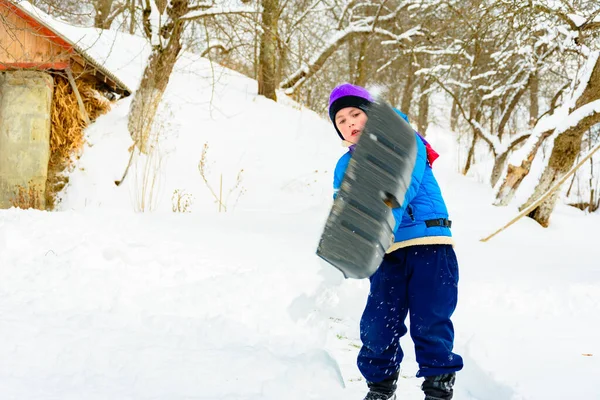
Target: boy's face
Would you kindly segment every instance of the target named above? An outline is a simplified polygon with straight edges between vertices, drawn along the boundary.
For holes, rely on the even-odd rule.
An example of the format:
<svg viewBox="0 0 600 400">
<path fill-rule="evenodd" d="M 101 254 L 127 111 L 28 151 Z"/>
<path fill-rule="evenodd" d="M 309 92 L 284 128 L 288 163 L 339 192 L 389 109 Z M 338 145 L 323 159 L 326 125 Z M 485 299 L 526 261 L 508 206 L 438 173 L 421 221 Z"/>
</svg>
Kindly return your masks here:
<svg viewBox="0 0 600 400">
<path fill-rule="evenodd" d="M 347 107 L 339 110 L 335 117 L 335 124 L 345 140 L 352 143 L 357 143 L 361 135 L 368 117 L 365 112 L 358 108 L 354 107 Z"/>
</svg>

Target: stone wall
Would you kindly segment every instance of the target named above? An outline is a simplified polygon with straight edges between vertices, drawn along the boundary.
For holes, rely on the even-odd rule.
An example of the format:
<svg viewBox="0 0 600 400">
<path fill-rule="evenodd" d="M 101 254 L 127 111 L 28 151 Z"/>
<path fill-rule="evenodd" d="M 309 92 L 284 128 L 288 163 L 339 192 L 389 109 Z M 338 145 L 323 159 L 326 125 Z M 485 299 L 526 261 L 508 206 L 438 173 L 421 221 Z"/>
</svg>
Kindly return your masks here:
<svg viewBox="0 0 600 400">
<path fill-rule="evenodd" d="M 29 201 L 30 205 L 41 209 L 45 208 L 44 196 L 50 150 L 51 105 L 53 93 L 53 77 L 45 72 L 33 71 L 5 71 L 0 73 L 0 208 L 10 208 L 15 200 Z"/>
</svg>

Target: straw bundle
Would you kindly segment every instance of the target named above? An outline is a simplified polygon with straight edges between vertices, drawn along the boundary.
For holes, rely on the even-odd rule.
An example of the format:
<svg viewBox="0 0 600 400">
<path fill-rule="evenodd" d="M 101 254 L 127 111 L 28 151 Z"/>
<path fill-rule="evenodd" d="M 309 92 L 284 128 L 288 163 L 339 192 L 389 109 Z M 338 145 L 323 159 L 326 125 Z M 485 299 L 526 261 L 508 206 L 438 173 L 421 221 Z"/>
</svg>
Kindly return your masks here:
<svg viewBox="0 0 600 400">
<path fill-rule="evenodd" d="M 50 156 L 46 186 L 46 209 L 54 209 L 57 194 L 68 182 L 68 176 L 62 173 L 72 166 L 73 159 L 77 159 L 84 143 L 83 131 L 86 126 L 78 104 L 76 96 L 66 78 L 60 75 L 54 75 L 54 90 L 51 113 Z M 99 93 L 95 84 L 78 78 L 76 84 L 91 122 L 110 109 L 110 102 Z"/>
</svg>

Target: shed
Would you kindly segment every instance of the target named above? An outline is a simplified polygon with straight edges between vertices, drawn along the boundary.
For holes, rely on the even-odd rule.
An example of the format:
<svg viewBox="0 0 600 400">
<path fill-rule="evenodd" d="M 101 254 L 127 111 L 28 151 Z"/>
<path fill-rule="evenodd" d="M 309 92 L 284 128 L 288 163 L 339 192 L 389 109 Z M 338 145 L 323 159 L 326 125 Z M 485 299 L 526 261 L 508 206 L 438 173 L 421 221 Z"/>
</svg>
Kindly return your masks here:
<svg viewBox="0 0 600 400">
<path fill-rule="evenodd" d="M 0 0 L 0 209 L 15 206 L 44 209 L 52 207 L 52 199 L 48 192 L 57 191 L 52 181 L 68 161 L 70 151 L 77 147 L 76 141 L 82 142 L 82 130 L 95 117 L 108 109 L 109 99 L 127 96 L 132 92 L 122 81 L 75 43 L 62 35 L 22 4 L 7 0 Z"/>
</svg>

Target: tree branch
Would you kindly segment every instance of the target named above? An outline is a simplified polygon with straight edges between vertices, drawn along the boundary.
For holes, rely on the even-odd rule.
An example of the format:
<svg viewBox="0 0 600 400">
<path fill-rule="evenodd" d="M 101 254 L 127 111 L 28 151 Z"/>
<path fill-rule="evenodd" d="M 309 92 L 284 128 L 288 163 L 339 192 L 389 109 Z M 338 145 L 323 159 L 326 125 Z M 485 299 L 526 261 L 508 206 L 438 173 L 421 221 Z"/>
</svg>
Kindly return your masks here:
<svg viewBox="0 0 600 400">
<path fill-rule="evenodd" d="M 190 12 L 183 16 L 180 20 L 185 22 L 190 21 L 196 20 L 207 17 L 221 15 L 237 15 L 256 14 L 261 12 L 248 7 L 235 9 L 234 7 L 230 9 L 218 7 L 213 7 L 208 9 L 192 12 Z"/>
<path fill-rule="evenodd" d="M 560 11 L 550 8 L 544 4 L 538 3 L 532 6 L 533 11 L 541 12 L 547 14 L 553 15 L 553 16 L 557 17 L 568 25 L 571 29 L 575 31 L 579 30 L 579 28 L 572 19 Z"/>
<path fill-rule="evenodd" d="M 420 34 L 420 27 L 416 27 L 402 34 L 398 35 L 383 29 L 376 28 L 375 30 L 369 26 L 364 27 L 348 29 L 338 33 L 336 37 L 316 56 L 304 66 L 297 70 L 279 86 L 283 89 L 287 89 L 288 94 L 293 93 L 303 82 L 321 69 L 326 61 L 343 43 L 356 36 L 374 34 L 390 38 L 398 42 L 404 39 L 407 39 L 414 35 Z"/>
</svg>

